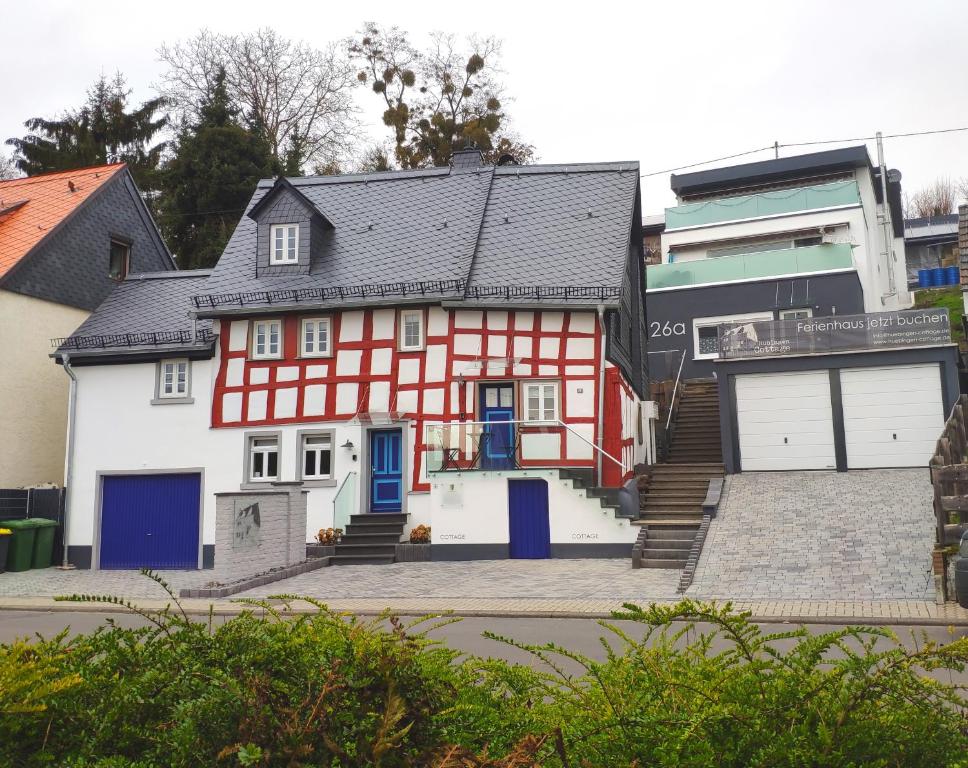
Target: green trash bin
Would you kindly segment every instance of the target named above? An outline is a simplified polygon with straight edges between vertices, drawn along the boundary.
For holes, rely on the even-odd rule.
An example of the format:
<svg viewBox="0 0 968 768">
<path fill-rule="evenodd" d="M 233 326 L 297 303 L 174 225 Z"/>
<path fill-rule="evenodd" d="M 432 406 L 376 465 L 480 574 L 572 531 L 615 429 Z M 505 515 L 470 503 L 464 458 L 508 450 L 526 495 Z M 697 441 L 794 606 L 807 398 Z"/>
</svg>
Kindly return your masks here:
<svg viewBox="0 0 968 768">
<path fill-rule="evenodd" d="M 32 556 L 32 568 L 38 569 L 50 567 L 52 563 L 54 538 L 58 523 L 54 520 L 43 518 L 32 518 L 31 520 L 35 525 L 35 537 Z"/>
<path fill-rule="evenodd" d="M 0 521 L 0 527 L 11 529 L 13 533 L 9 548 L 6 566 L 7 571 L 17 572 L 29 570 L 32 565 L 36 530 L 35 519 L 13 520 Z"/>
</svg>

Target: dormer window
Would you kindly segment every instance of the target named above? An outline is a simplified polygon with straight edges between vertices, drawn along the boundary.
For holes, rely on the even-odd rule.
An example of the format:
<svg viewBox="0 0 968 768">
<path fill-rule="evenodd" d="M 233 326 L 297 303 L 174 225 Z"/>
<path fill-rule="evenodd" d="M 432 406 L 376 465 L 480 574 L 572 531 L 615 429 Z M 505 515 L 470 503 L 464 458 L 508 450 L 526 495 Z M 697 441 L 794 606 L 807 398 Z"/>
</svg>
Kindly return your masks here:
<svg viewBox="0 0 968 768">
<path fill-rule="evenodd" d="M 298 264 L 298 240 L 299 228 L 298 224 L 271 225 L 270 236 L 270 265 Z"/>
</svg>

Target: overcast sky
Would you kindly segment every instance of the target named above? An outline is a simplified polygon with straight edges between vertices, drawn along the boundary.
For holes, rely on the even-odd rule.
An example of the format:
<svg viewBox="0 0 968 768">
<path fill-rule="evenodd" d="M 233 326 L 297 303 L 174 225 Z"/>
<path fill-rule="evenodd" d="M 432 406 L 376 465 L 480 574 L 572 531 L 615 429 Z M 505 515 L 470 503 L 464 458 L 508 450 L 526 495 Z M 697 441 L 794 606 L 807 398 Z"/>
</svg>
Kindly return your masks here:
<svg viewBox="0 0 968 768">
<path fill-rule="evenodd" d="M 217 32 L 243 32 L 268 24 L 288 36 L 319 45 L 351 35 L 365 19 L 403 27 L 420 44 L 431 30 L 498 35 L 504 43 L 502 60 L 514 129 L 537 148 L 541 162 L 639 160 L 643 174 L 773 144 L 820 140 L 968 126 L 968 54 L 968 3 L 958 0 L 880 0 L 809 0 L 805 2 L 700 1 L 559 3 L 497 2 L 484 3 L 316 2 L 211 2 L 168 0 L 164 3 L 48 1 L 8 2 L 0 13 L 3 32 L 0 48 L 0 139 L 23 134 L 22 121 L 80 105 L 84 92 L 101 73 L 124 72 L 137 103 L 151 96 L 161 71 L 157 46 L 188 37 L 204 25 Z M 910 194 L 939 175 L 968 176 L 968 132 L 892 140 L 886 143 L 887 163 L 903 171 L 903 189 Z M 643 179 L 643 213 L 655 213 L 673 202 L 667 174 Z M 376 95 L 361 89 L 357 97 L 375 137 L 384 138 Z M 780 150 L 785 155 L 810 151 L 805 148 Z M 751 156 L 748 160 L 771 158 L 772 151 Z"/>
</svg>

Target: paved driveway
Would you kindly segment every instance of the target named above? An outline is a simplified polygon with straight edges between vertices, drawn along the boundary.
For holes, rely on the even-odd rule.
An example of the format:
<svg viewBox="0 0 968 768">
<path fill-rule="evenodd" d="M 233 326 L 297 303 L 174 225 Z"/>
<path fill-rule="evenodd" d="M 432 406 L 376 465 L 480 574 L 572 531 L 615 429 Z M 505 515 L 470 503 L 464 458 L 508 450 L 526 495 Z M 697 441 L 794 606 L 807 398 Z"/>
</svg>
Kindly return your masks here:
<svg viewBox="0 0 968 768">
<path fill-rule="evenodd" d="M 726 497 L 708 534 L 689 596 L 745 599 L 812 600 L 846 600 L 931 599 L 933 595 L 930 554 L 934 539 L 931 484 L 926 469 L 805 472 L 745 473 L 729 477 Z"/>
</svg>

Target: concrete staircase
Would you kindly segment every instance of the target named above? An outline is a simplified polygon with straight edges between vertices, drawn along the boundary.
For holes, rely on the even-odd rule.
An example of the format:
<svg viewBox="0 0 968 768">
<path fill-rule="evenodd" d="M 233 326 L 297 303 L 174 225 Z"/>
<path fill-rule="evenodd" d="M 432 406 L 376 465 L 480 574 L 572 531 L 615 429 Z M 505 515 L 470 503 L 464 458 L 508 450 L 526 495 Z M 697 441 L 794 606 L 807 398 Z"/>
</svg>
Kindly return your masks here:
<svg viewBox="0 0 968 768">
<path fill-rule="evenodd" d="M 403 513 L 372 513 L 370 514 L 352 515 L 340 541 L 335 546 L 335 554 L 329 558 L 331 565 L 367 564 L 388 564 L 394 562 L 395 558 L 396 545 L 400 542 L 408 516 Z"/>
<path fill-rule="evenodd" d="M 715 381 L 697 380 L 685 382 L 675 425 L 669 457 L 666 463 L 654 465 L 639 480 L 641 516 L 634 524 L 643 527 L 633 550 L 633 567 L 682 569 L 686 567 L 704 516 L 703 504 L 706 499 L 711 480 L 722 478 L 724 474 L 721 449 L 718 397 Z"/>
<path fill-rule="evenodd" d="M 619 488 L 602 487 L 594 484 L 594 470 L 590 468 L 569 468 L 558 470 L 559 478 L 566 480 L 570 480 L 573 488 L 584 491 L 585 497 L 591 499 L 598 499 L 602 508 L 611 510 L 616 518 L 632 519 L 621 511 L 619 499 Z"/>
</svg>

